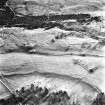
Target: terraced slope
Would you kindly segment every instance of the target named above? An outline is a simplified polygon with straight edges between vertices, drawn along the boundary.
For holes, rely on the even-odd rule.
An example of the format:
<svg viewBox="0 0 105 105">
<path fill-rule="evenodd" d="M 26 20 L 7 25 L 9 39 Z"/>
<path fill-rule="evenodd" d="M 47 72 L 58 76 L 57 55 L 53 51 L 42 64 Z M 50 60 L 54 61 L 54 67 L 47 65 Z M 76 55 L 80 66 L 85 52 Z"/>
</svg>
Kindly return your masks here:
<svg viewBox="0 0 105 105">
<path fill-rule="evenodd" d="M 28 89 L 31 84 L 44 88 L 45 87 L 48 89 L 50 94 L 55 93 L 62 90 L 66 92 L 71 99 L 70 101 L 71 103 L 79 101 L 80 105 L 96 105 L 98 99 L 102 99 L 103 97 L 101 92 L 105 92 L 105 68 L 104 64 L 105 58 L 105 32 L 101 30 L 101 26 L 104 30 L 104 15 L 97 15 L 96 12 L 98 11 L 104 12 L 104 1 L 96 0 L 88 1 L 90 0 L 80 0 L 82 1 L 76 0 L 75 1 L 69 0 L 46 1 L 44 0 L 33 1 L 25 0 L 9 0 L 4 2 L 0 1 L 0 75 L 0 99 L 5 99 L 9 97 L 6 101 L 13 99 L 12 102 L 14 102 L 14 98 L 11 98 L 11 94 L 17 95 L 16 90 L 21 91 L 22 86 Z M 40 103 L 40 105 L 46 105 L 49 103 Z M 2 18 L 5 16 L 6 18 Z M 100 98 L 100 94 L 102 98 Z"/>
</svg>

